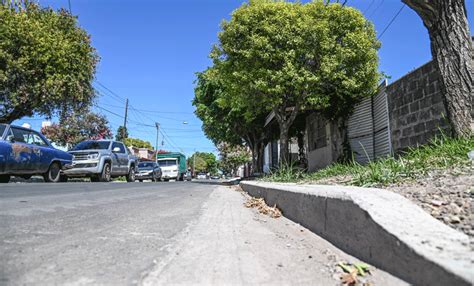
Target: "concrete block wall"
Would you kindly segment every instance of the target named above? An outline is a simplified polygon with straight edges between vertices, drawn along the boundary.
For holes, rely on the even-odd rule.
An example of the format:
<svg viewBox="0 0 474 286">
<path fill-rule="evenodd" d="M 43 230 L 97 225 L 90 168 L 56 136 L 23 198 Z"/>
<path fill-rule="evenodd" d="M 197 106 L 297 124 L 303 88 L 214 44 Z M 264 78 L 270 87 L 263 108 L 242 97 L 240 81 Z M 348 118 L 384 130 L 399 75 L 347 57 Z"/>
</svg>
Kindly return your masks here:
<svg viewBox="0 0 474 286">
<path fill-rule="evenodd" d="M 386 92 L 387 92 L 390 127 L 393 152 L 397 154 L 411 146 L 412 147 L 426 143 L 437 134 L 441 134 L 441 130 L 448 132 L 450 128 L 446 118 L 446 111 L 441 90 L 440 76 L 435 64 L 431 61 L 404 76 L 393 83 L 387 86 Z"/>
</svg>

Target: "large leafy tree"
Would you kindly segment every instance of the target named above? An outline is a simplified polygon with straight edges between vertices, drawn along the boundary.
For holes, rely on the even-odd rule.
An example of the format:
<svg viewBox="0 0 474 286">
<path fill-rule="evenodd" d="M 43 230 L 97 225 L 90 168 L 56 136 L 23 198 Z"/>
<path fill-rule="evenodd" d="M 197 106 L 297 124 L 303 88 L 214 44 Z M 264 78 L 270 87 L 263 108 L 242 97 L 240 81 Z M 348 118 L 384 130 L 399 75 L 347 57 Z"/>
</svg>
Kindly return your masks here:
<svg viewBox="0 0 474 286">
<path fill-rule="evenodd" d="M 445 100 L 449 119 L 455 136 L 467 136 L 472 134 L 474 128 L 472 115 L 473 111 L 474 85 L 474 50 L 466 14 L 465 0 L 402 0 L 419 15 L 428 31 L 431 43 L 431 48 L 433 59 L 437 65 L 441 75 L 442 86 L 444 90 Z"/>
<path fill-rule="evenodd" d="M 68 116 L 63 116 L 60 120 L 59 124 L 54 123 L 50 126 L 44 127 L 40 130 L 48 139 L 60 146 L 67 147 L 71 147 L 85 140 L 112 139 L 112 134 L 105 116 L 90 112 L 85 113 L 75 114 L 71 114 Z"/>
<path fill-rule="evenodd" d="M 31 116 L 35 114 L 50 117 L 55 114 L 88 107 L 94 98 L 95 94 L 91 83 L 95 73 L 98 56 L 95 50 L 91 45 L 90 36 L 78 26 L 77 19 L 68 12 L 64 10 L 55 11 L 50 8 L 42 8 L 35 2 L 24 0 L 16 1 L 0 0 L 0 123 L 9 123 L 24 116 Z"/>
<path fill-rule="evenodd" d="M 218 44 L 214 49 L 211 55 L 226 87 L 224 105 L 233 108 L 237 106 L 244 110 L 246 116 L 255 112 L 273 112 L 279 125 L 280 150 L 283 163 L 288 160 L 289 130 L 300 111 L 306 109 L 319 110 L 330 119 L 348 115 L 355 104 L 360 98 L 374 93 L 379 79 L 377 50 L 379 46 L 373 27 L 358 10 L 337 3 L 331 4 L 318 1 L 307 3 L 265 0 L 253 0 L 234 11 L 230 20 L 223 22 Z"/>
<path fill-rule="evenodd" d="M 217 172 L 217 161 L 216 157 L 213 153 L 205 152 L 195 152 L 192 156 L 188 158 L 187 164 L 193 169 L 193 173 L 198 172 L 208 172 L 212 174 L 218 173 Z"/>
<path fill-rule="evenodd" d="M 245 145 L 249 147 L 252 153 L 252 159 L 254 171 L 261 172 L 263 168 L 263 152 L 264 146 L 268 139 L 268 134 L 264 126 L 266 114 L 265 109 L 258 111 L 253 110 L 248 114 L 244 106 L 237 105 L 231 106 L 225 104 L 225 99 L 226 87 L 223 81 L 220 77 L 221 75 L 216 68 L 210 68 L 205 71 L 197 74 L 195 93 L 195 97 L 192 104 L 196 106 L 195 114 L 203 121 L 203 129 L 208 138 L 212 140 L 215 145 L 223 143 L 235 146 L 240 146 Z"/>
<path fill-rule="evenodd" d="M 221 143 L 218 145 L 219 155 L 219 167 L 224 173 L 229 174 L 227 173 L 235 174 L 238 168 L 244 164 L 251 162 L 251 154 L 246 146 L 238 146 L 225 143 Z"/>
</svg>

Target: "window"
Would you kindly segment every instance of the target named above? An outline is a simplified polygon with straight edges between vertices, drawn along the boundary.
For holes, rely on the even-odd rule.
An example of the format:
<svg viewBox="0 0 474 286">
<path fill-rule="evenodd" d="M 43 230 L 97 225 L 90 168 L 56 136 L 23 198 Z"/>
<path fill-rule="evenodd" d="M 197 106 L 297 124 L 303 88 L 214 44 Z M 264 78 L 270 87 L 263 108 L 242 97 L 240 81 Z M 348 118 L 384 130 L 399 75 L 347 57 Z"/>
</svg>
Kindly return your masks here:
<svg viewBox="0 0 474 286">
<path fill-rule="evenodd" d="M 0 124 L 0 140 L 6 128 L 6 125 L 4 124 Z"/>
<path fill-rule="evenodd" d="M 49 146 L 37 133 L 33 132 L 30 134 L 32 134 L 33 140 L 35 145 L 42 146 Z"/>
<path fill-rule="evenodd" d="M 34 142 L 33 137 L 31 132 L 26 130 L 13 127 L 11 129 L 13 133 L 15 143 L 16 142 L 17 142 L 29 144 L 34 144 Z"/>
<path fill-rule="evenodd" d="M 159 160 L 158 163 L 160 167 L 175 166 L 177 165 L 177 161 L 175 160 Z"/>
<path fill-rule="evenodd" d="M 322 118 L 323 117 L 317 116 L 309 125 L 309 150 L 313 150 L 325 147 L 327 146 L 326 122 L 326 121 Z"/>
<path fill-rule="evenodd" d="M 115 141 L 112 145 L 112 150 L 116 148 L 117 147 L 121 150 L 117 153 L 126 153 L 125 146 L 124 148 L 123 144 L 116 142 Z"/>
<path fill-rule="evenodd" d="M 111 141 L 85 141 L 80 143 L 73 149 L 74 151 L 81 150 L 106 150 L 109 148 L 110 142 Z"/>
</svg>

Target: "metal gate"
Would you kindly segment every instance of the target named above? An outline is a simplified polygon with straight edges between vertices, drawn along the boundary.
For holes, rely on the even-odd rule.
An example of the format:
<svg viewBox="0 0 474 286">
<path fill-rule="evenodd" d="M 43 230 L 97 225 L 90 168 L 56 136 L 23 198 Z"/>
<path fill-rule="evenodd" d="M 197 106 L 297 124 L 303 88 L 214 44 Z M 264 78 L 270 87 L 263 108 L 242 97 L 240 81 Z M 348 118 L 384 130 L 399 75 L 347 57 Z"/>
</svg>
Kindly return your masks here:
<svg viewBox="0 0 474 286">
<path fill-rule="evenodd" d="M 387 96 L 385 89 L 388 81 L 384 81 L 379 88 L 379 92 L 375 96 L 366 98 L 355 107 L 353 114 L 349 117 L 348 124 L 348 136 L 350 145 L 354 156 L 354 160 L 359 163 L 364 164 L 381 157 L 391 155 L 391 142 L 389 126 L 388 109 Z"/>
</svg>

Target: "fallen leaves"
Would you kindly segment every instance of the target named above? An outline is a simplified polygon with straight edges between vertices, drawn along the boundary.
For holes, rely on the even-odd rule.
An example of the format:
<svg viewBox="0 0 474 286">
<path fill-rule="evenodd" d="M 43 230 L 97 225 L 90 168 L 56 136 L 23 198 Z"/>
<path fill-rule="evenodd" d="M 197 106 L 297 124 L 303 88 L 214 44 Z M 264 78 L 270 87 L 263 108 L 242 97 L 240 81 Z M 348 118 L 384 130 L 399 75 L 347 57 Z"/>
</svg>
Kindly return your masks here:
<svg viewBox="0 0 474 286">
<path fill-rule="evenodd" d="M 244 205 L 248 208 L 255 208 L 262 214 L 267 215 L 273 218 L 278 218 L 282 216 L 282 214 L 280 210 L 275 205 L 272 207 L 268 206 L 263 198 L 258 198 L 250 197 Z"/>
<path fill-rule="evenodd" d="M 337 266 L 341 267 L 344 272 L 340 278 L 342 283 L 345 285 L 358 285 L 359 279 L 358 281 L 358 276 L 365 276 L 366 274 L 370 274 L 369 266 L 367 264 L 363 263 L 350 264 L 350 263 L 339 262 Z M 364 286 L 369 286 L 372 284 L 366 283 L 361 284 Z"/>
</svg>

